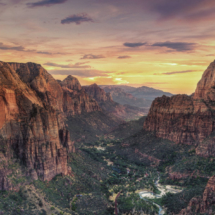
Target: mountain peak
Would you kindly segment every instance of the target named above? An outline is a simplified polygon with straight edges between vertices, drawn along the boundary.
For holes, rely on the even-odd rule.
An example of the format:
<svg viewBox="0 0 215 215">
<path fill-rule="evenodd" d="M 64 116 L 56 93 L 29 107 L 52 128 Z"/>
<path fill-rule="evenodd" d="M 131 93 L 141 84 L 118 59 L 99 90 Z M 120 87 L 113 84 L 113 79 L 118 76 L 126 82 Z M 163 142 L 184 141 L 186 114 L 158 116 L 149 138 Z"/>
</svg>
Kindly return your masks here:
<svg viewBox="0 0 215 215">
<path fill-rule="evenodd" d="M 210 64 L 203 74 L 201 80 L 198 82 L 196 90 L 194 95 L 194 99 L 198 99 L 211 100 L 215 101 L 215 59 L 214 61 L 210 63 Z"/>
<path fill-rule="evenodd" d="M 71 90 L 81 90 L 82 88 L 80 84 L 80 83 L 77 78 L 71 75 L 68 75 L 70 76 L 66 76 L 68 77 L 66 78 L 61 82 L 61 86 L 66 87 Z"/>
<path fill-rule="evenodd" d="M 76 79 L 77 81 L 77 78 L 71 75 L 69 75 L 63 80 L 71 80 Z"/>
<path fill-rule="evenodd" d="M 97 101 L 99 102 L 104 101 L 102 102 L 107 101 L 112 101 L 112 98 L 110 94 L 106 94 L 106 92 L 95 83 L 89 86 L 85 86 L 84 88 L 87 93 Z"/>
</svg>

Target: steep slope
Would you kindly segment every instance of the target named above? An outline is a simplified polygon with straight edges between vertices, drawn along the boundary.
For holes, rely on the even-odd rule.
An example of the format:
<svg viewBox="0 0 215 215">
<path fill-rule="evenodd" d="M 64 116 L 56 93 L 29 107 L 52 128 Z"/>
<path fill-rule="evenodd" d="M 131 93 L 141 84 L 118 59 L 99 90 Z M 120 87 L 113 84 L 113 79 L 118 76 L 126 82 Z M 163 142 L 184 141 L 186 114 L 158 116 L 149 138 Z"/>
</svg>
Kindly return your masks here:
<svg viewBox="0 0 215 215">
<path fill-rule="evenodd" d="M 110 93 L 107 93 L 96 84 L 92 84 L 94 85 L 86 86 L 84 87 L 85 91 L 93 98 L 97 101 L 99 105 L 103 110 L 116 116 L 117 117 L 127 120 L 138 118 L 146 114 L 147 113 L 147 109 L 142 109 L 140 108 L 127 105 L 123 105 L 119 104 L 116 102 L 114 102 Z"/>
<path fill-rule="evenodd" d="M 215 120 L 214 115 L 215 104 L 213 99 L 214 88 L 214 84 L 213 79 L 215 72 L 215 61 L 210 64 L 210 65 L 203 75 L 202 78 L 198 84 L 194 96 L 180 95 L 169 97 L 164 96 L 156 99 L 153 102 L 148 115 L 144 124 L 144 129 L 155 132 L 156 136 L 169 139 L 177 143 L 194 144 L 201 142 L 202 140 L 213 132 L 215 128 L 214 124 Z"/>
<path fill-rule="evenodd" d="M 76 78 L 69 76 L 62 82 L 56 81 L 41 65 L 33 63 L 19 64 L 21 63 L 10 63 L 11 67 L 16 69 L 17 74 L 20 76 L 21 80 L 30 86 L 37 94 L 41 99 L 44 105 L 51 105 L 57 112 L 61 114 L 63 113 L 67 116 L 78 114 L 80 114 L 83 112 L 89 112 L 97 110 L 101 110 L 95 100 L 90 99 L 88 95 L 83 91 L 80 84 Z"/>
<path fill-rule="evenodd" d="M 27 167 L 26 173 L 37 179 L 39 175 L 44 180 L 51 180 L 56 174 L 68 174 L 67 159 L 67 152 L 71 152 L 74 151 L 73 143 L 70 140 L 69 134 L 66 130 L 63 121 L 58 116 L 56 112 L 49 103 L 43 103 L 43 99 L 38 97 L 38 93 L 32 89 L 20 79 L 18 74 L 14 71 L 8 63 L 0 62 L 0 109 L 0 136 L 1 146 L 0 153 L 4 161 L 16 157 Z M 0 170 L 5 173 L 3 175 L 4 180 L 1 181 L 0 189 L 9 189 L 4 185 L 9 183 L 7 177 L 7 165 L 3 165 L 4 170 Z"/>
<path fill-rule="evenodd" d="M 106 93 L 110 93 L 114 101 L 120 104 L 125 105 L 125 104 L 138 107 L 141 108 L 149 108 L 151 105 L 151 100 L 147 100 L 143 98 L 137 98 L 132 95 L 133 94 L 127 93 L 122 89 L 118 87 L 110 86 L 103 86 L 102 88 Z"/>
<path fill-rule="evenodd" d="M 209 180 L 205 189 L 202 197 L 198 196 L 191 199 L 187 208 L 182 210 L 178 215 L 185 215 L 204 214 L 213 214 L 215 205 L 215 176 L 212 176 Z"/>
<path fill-rule="evenodd" d="M 88 95 L 85 91 L 81 86 L 77 78 L 76 78 L 72 76 L 69 76 L 61 82 L 59 82 L 62 87 L 63 93 L 63 111 L 68 114 L 66 115 L 69 116 L 79 114 L 87 112 L 88 113 L 95 111 L 101 111 L 101 109 L 96 101 Z"/>
<path fill-rule="evenodd" d="M 69 76 L 63 81 L 56 81 L 41 65 L 33 63 L 8 63 L 0 62 L 0 158 L 0 170 L 1 174 L 0 183 L 0 190 L 12 189 L 12 186 L 7 176 L 12 172 L 7 168 L 12 159 L 16 159 L 26 167 L 24 174 L 30 176 L 34 179 L 50 180 L 57 175 L 61 174 L 65 175 L 70 174 L 71 170 L 67 165 L 68 153 L 75 152 L 74 141 L 71 142 L 70 135 L 73 131 L 68 131 L 65 122 L 68 117 L 84 114 L 88 118 L 87 114 L 96 113 L 93 117 L 98 117 L 103 126 L 101 126 L 101 133 L 121 123 L 123 121 L 114 119 L 106 114 L 101 115 L 101 109 L 96 101 L 85 92 L 76 78 Z M 80 128 L 84 124 L 80 123 L 79 127 Z M 111 121 L 115 122 L 111 125 Z"/>
</svg>

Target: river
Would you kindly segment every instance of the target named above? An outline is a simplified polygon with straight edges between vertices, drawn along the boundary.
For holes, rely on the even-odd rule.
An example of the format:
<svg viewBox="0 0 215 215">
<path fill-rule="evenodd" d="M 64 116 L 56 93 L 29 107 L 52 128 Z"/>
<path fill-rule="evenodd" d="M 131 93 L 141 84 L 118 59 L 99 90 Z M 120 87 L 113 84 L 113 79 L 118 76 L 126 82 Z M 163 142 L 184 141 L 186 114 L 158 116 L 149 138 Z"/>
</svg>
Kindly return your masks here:
<svg viewBox="0 0 215 215">
<path fill-rule="evenodd" d="M 168 185 L 163 185 L 159 184 L 160 177 L 159 179 L 158 177 L 158 179 L 155 183 L 156 186 L 160 192 L 160 194 L 155 194 L 151 192 L 145 190 L 144 192 L 144 190 L 140 192 L 139 193 L 140 198 L 146 200 L 148 200 L 156 198 L 160 198 L 166 194 L 167 193 L 178 193 L 182 191 L 182 189 L 180 187 Z M 165 210 L 159 205 L 155 203 L 152 204 L 156 205 L 159 209 L 159 211 L 158 215 L 162 215 L 165 214 Z"/>
</svg>

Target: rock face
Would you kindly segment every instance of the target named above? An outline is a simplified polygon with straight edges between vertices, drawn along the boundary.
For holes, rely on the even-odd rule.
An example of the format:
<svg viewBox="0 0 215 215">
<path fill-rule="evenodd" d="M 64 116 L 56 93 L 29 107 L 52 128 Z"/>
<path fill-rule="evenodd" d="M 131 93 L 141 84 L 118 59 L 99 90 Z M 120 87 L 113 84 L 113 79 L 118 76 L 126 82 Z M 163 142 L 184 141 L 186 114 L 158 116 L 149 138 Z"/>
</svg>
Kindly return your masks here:
<svg viewBox="0 0 215 215">
<path fill-rule="evenodd" d="M 203 197 L 195 197 L 191 199 L 187 208 L 182 210 L 178 215 L 184 215 L 199 214 L 213 214 L 213 209 L 215 205 L 215 176 L 212 176 L 209 180 L 203 194 Z"/>
<path fill-rule="evenodd" d="M 73 77 L 74 76 L 69 75 L 66 79 L 61 82 L 60 83 L 62 87 L 65 87 L 71 90 L 80 91 L 82 88 L 77 78 Z"/>
<path fill-rule="evenodd" d="M 74 144 L 70 139 L 70 135 L 65 126 L 64 121 L 68 115 L 80 114 L 83 112 L 92 112 L 90 111 L 101 110 L 96 101 L 88 96 L 82 88 L 78 80 L 70 76 L 62 82 L 57 81 L 43 68 L 39 64 L 29 63 L 24 64 L 16 63 L 8 63 L 0 62 L 0 153 L 6 160 L 14 157 L 19 158 L 21 162 L 25 164 L 27 168 L 27 174 L 32 176 L 35 180 L 39 177 L 45 180 L 50 180 L 58 174 L 68 175 L 67 157 L 69 152 L 75 152 Z M 6 168 L 0 167 L 0 190 L 11 189 L 11 184 L 7 178 L 8 172 Z"/>
<path fill-rule="evenodd" d="M 1 151 L 7 159 L 14 157 L 19 158 L 21 162 L 25 164 L 29 173 L 36 178 L 39 176 L 44 180 L 51 180 L 55 175 L 60 174 L 67 175 L 68 170 L 67 163 L 67 156 L 68 152 L 73 152 L 74 148 L 73 144 L 70 140 L 69 134 L 66 130 L 62 119 L 58 113 L 60 111 L 61 101 L 55 101 L 54 98 L 59 96 L 55 90 L 54 92 L 54 82 L 51 76 L 46 76 L 40 66 L 35 64 L 19 65 L 16 73 L 8 63 L 0 62 L 0 135 L 0 139 Z M 7 189 L 6 171 L 5 170 L 3 176 L 4 186 L 2 189 Z M 25 67 L 26 70 L 23 69 L 21 74 L 21 67 Z M 23 75 L 27 70 L 29 75 Z M 48 93 L 50 90 L 51 94 Z"/>
<path fill-rule="evenodd" d="M 197 88 L 194 95 L 194 99 L 203 99 L 207 101 L 215 101 L 215 62 L 214 60 L 205 71 L 203 74 L 202 78 L 199 82 L 197 86 Z"/>
<path fill-rule="evenodd" d="M 214 87 L 213 81 L 215 73 L 215 62 L 213 62 L 204 73 L 201 79 L 193 96 L 181 95 L 172 96 L 172 97 L 163 96 L 154 100 L 144 124 L 144 129 L 150 131 L 155 132 L 156 136 L 168 139 L 178 143 L 192 144 L 201 142 L 204 138 L 211 134 L 215 129 L 215 119 L 214 117 L 215 101 L 213 97 Z"/>
<path fill-rule="evenodd" d="M 107 93 L 96 84 L 94 84 L 87 87 L 84 87 L 85 90 L 88 94 L 89 95 L 97 101 L 100 102 L 104 102 L 109 101 L 113 102 L 113 100 L 110 94 L 111 93 Z"/>
<path fill-rule="evenodd" d="M 63 94 L 63 112 L 67 114 L 67 116 L 78 114 L 85 112 L 101 111 L 101 109 L 98 104 L 96 100 L 89 96 L 81 86 L 78 80 L 78 79 L 75 78 L 71 76 L 69 76 L 59 84 L 62 86 Z"/>
<path fill-rule="evenodd" d="M 69 76 L 63 81 L 56 81 L 41 65 L 32 63 L 23 64 L 17 63 L 9 63 L 13 69 L 14 67 L 17 73 L 23 82 L 29 85 L 37 94 L 37 95 L 42 101 L 45 106 L 49 105 L 53 107 L 58 113 L 63 113 L 67 116 L 78 114 L 80 114 L 83 112 L 89 112 L 97 110 L 101 110 L 95 100 L 89 98 L 88 94 L 85 93 L 81 86 L 79 82 L 75 77 Z"/>
</svg>

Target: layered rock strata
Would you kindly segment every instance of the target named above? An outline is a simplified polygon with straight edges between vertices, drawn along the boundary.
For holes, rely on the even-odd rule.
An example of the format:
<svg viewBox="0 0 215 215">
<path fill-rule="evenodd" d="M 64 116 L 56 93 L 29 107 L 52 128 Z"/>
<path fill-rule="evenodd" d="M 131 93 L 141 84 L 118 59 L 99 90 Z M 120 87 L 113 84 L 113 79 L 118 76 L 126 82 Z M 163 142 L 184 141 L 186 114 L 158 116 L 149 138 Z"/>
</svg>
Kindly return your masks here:
<svg viewBox="0 0 215 215">
<path fill-rule="evenodd" d="M 210 64 L 210 65 L 203 75 L 197 86 L 194 96 L 180 95 L 173 96 L 171 97 L 163 96 L 155 99 L 153 102 L 148 115 L 144 123 L 144 129 L 155 133 L 157 137 L 165 138 L 173 141 L 177 143 L 191 144 L 195 144 L 200 142 L 206 137 L 212 133 L 215 129 L 215 120 L 214 116 L 215 104 L 215 97 L 213 97 L 215 90 L 214 91 L 215 85 L 215 61 Z"/>
<path fill-rule="evenodd" d="M 27 76 L 25 76 L 25 81 L 21 80 L 19 73 L 16 73 L 9 64 L 0 62 L 0 139 L 1 151 L 7 159 L 15 157 L 21 160 L 19 161 L 26 165 L 29 173 L 35 178 L 39 176 L 44 180 L 51 180 L 55 175 L 60 174 L 67 175 L 68 170 L 67 163 L 67 153 L 74 151 L 74 147 L 70 139 L 68 132 L 64 131 L 65 127 L 62 119 L 57 115 L 57 109 L 60 105 L 60 101 L 49 100 L 48 96 L 43 98 L 42 93 L 45 93 L 45 86 L 44 82 L 36 78 L 31 79 Z M 42 83 L 43 87 L 39 88 L 38 87 Z M 52 84 L 45 83 L 50 86 Z M 60 138 L 60 133 L 63 137 Z M 4 181 L 6 180 L 4 176 Z"/>
</svg>

